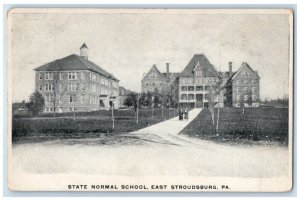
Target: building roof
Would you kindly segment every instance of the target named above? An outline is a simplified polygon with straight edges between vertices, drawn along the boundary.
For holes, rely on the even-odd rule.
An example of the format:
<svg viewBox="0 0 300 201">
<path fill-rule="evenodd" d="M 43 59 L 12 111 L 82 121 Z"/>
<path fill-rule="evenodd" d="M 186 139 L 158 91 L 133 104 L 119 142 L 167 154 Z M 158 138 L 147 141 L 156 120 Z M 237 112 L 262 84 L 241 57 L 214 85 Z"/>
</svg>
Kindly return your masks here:
<svg viewBox="0 0 300 201">
<path fill-rule="evenodd" d="M 79 49 L 86 48 L 88 49 L 87 45 L 84 43 L 81 47 L 81 48 Z"/>
<path fill-rule="evenodd" d="M 169 78 L 176 77 L 180 75 L 182 73 L 175 73 L 169 72 Z M 167 73 L 162 73 L 162 74 L 166 79 L 167 77 Z"/>
<path fill-rule="evenodd" d="M 36 71 L 60 71 L 79 70 L 89 70 L 98 73 L 107 78 L 113 79 L 114 80 L 119 81 L 118 79 L 111 74 L 94 63 L 81 57 L 81 56 L 74 54 L 68 56 L 61 59 L 58 59 L 46 64 L 34 69 Z"/>
<path fill-rule="evenodd" d="M 247 62 L 242 62 L 241 66 L 237 71 L 231 78 L 231 79 L 235 79 L 236 75 L 244 68 L 245 68 L 245 67 L 250 69 L 259 79 L 261 77 L 258 76 L 258 72 L 253 70 L 249 65 Z"/>
<path fill-rule="evenodd" d="M 146 74 L 145 73 L 142 80 L 144 80 L 151 71 L 154 70 L 158 73 L 158 75 L 162 77 L 162 78 L 166 78 L 165 77 L 159 70 L 155 64 L 154 64 Z"/>
<path fill-rule="evenodd" d="M 194 68 L 198 65 L 200 65 L 200 68 L 203 69 L 204 75 L 206 77 L 210 77 L 219 76 L 219 74 L 215 69 L 214 67 L 209 61 L 204 54 L 195 54 L 188 64 L 182 72 L 180 76 L 183 77 L 189 77 L 193 75 Z"/>
</svg>

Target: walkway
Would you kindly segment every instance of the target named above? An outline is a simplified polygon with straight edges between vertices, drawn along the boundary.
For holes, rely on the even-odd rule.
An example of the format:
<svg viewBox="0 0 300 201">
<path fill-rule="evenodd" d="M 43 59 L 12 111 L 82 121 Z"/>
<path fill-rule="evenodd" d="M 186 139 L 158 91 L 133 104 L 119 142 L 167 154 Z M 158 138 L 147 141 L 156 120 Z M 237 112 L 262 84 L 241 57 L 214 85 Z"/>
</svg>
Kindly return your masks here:
<svg viewBox="0 0 300 201">
<path fill-rule="evenodd" d="M 156 135 L 169 141 L 174 144 L 181 145 L 189 144 L 191 143 L 195 143 L 192 139 L 179 135 L 178 134 L 192 121 L 197 117 L 202 110 L 201 108 L 196 108 L 189 111 L 189 120 L 187 120 L 179 121 L 178 117 L 173 118 L 156 124 L 139 130 L 131 133 L 132 134 L 140 135 L 147 134 L 151 134 Z"/>
</svg>

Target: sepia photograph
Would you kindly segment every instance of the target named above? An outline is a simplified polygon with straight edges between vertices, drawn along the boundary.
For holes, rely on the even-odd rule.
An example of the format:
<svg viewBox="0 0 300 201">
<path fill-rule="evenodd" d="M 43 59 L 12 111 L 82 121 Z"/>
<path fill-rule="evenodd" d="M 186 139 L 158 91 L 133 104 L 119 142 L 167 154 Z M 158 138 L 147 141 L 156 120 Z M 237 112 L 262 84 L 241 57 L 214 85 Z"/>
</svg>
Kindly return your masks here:
<svg viewBox="0 0 300 201">
<path fill-rule="evenodd" d="M 151 9 L 47 8 L 14 8 L 7 12 L 7 27 L 8 133 L 8 186 L 11 191 L 94 191 L 183 192 L 287 192 L 292 190 L 294 105 L 293 28 L 293 11 L 289 9 Z"/>
</svg>

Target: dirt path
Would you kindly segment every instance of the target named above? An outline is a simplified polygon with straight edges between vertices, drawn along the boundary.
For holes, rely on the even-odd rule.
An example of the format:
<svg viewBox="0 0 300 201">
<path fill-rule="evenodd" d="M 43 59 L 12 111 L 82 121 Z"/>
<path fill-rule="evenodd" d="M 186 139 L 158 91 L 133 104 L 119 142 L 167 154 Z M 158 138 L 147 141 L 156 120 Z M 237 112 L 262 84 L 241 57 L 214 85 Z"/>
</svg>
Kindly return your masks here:
<svg viewBox="0 0 300 201">
<path fill-rule="evenodd" d="M 195 140 L 179 135 L 180 131 L 182 130 L 198 116 L 202 110 L 202 108 L 194 108 L 196 109 L 192 109 L 189 113 L 189 119 L 187 120 L 179 121 L 178 117 L 173 118 L 159 123 L 139 130 L 131 133 L 129 134 L 134 135 L 139 135 L 139 136 L 152 134 L 162 138 L 168 141 L 173 144 L 182 145 L 198 144 L 200 141 Z"/>
</svg>

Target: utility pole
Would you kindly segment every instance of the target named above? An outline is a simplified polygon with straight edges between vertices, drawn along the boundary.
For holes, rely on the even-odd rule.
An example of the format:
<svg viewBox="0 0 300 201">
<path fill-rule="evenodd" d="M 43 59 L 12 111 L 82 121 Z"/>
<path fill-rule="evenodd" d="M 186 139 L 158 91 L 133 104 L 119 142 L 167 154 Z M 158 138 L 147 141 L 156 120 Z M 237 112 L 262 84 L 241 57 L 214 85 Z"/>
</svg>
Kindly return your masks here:
<svg viewBox="0 0 300 201">
<path fill-rule="evenodd" d="M 162 96 L 161 106 L 162 112 L 162 119 L 164 119 L 164 108 L 163 110 L 164 105 L 163 107 L 164 101 L 164 96 Z"/>
<path fill-rule="evenodd" d="M 76 114 L 75 116 L 75 112 L 76 104 L 75 106 L 76 102 L 75 104 L 76 100 L 75 95 L 72 96 L 74 97 L 72 97 L 74 102 L 73 109 L 73 119 L 75 122 Z"/>
<path fill-rule="evenodd" d="M 152 113 L 152 120 L 154 120 L 154 96 L 152 96 L 152 111 L 151 109 Z"/>
<path fill-rule="evenodd" d="M 137 100 L 137 108 L 136 112 L 137 112 L 136 122 L 138 125 L 139 121 L 139 102 L 140 96 L 138 93 Z"/>
<path fill-rule="evenodd" d="M 114 104 L 112 101 L 111 105 L 112 113 L 112 128 L 114 131 L 115 126 L 114 119 Z"/>
</svg>

